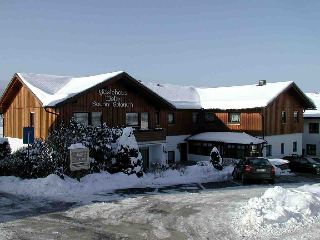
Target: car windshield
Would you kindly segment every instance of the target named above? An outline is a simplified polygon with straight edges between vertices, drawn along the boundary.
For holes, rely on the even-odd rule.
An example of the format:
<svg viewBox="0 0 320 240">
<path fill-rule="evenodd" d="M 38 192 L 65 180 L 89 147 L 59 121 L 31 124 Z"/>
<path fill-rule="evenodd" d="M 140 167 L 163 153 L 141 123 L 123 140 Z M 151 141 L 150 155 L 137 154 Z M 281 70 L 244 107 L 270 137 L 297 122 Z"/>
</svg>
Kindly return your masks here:
<svg viewBox="0 0 320 240">
<path fill-rule="evenodd" d="M 319 164 L 320 163 L 320 159 L 318 158 L 307 158 L 309 162 L 315 164 Z"/>
<path fill-rule="evenodd" d="M 266 165 L 270 165 L 270 162 L 266 159 L 260 158 L 262 159 L 256 158 L 258 159 L 251 159 L 249 160 L 249 164 Z"/>
</svg>

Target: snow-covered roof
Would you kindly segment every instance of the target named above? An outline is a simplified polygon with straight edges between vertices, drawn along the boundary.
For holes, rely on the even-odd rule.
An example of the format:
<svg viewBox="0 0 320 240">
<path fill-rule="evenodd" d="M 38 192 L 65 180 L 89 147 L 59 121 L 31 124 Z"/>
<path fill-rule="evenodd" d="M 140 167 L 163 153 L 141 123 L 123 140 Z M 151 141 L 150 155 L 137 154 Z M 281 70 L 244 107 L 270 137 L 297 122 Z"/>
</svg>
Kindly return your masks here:
<svg viewBox="0 0 320 240">
<path fill-rule="evenodd" d="M 189 86 L 185 86 L 166 84 L 162 84 L 148 83 L 142 82 L 145 86 L 169 102 L 178 109 L 200 109 L 202 108 L 200 100 L 200 97 L 196 89 L 196 88 Z"/>
<path fill-rule="evenodd" d="M 122 71 L 115 72 L 86 77 L 60 76 L 42 74 L 26 73 L 17 73 L 20 78 L 27 86 L 38 98 L 43 104 L 43 106 L 52 106 L 69 98 L 88 89 L 97 85 L 111 78 L 123 73 Z"/>
<path fill-rule="evenodd" d="M 307 117 L 312 118 L 310 117 L 314 118 L 315 117 L 320 118 L 320 92 L 316 92 L 318 93 L 306 93 L 307 96 L 313 101 L 316 106 L 317 110 L 306 110 L 303 115 L 305 116 L 303 117 L 309 118 Z"/>
<path fill-rule="evenodd" d="M 188 86 L 184 86 L 165 84 L 161 84 L 143 83 L 143 84 L 179 109 L 238 109 L 256 108 L 265 107 L 281 94 L 286 89 L 294 82 L 289 81 L 287 82 L 267 83 L 266 85 L 260 86 L 258 84 L 241 86 L 222 87 L 212 88 L 204 88 Z"/>
<path fill-rule="evenodd" d="M 219 142 L 235 144 L 261 144 L 266 142 L 265 140 L 255 137 L 243 132 L 242 133 L 236 132 L 206 132 L 198 134 L 188 137 L 187 140 L 202 141 Z"/>
</svg>

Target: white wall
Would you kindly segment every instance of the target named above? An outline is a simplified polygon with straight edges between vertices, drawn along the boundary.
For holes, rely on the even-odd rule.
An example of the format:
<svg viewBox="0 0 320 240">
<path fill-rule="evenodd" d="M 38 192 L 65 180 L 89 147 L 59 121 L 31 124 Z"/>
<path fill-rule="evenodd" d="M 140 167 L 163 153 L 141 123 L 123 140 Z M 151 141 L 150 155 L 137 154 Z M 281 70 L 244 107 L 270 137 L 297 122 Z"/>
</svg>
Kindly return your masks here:
<svg viewBox="0 0 320 240">
<path fill-rule="evenodd" d="M 175 162 L 179 162 L 180 160 L 180 152 L 178 148 L 177 147 L 178 144 L 181 143 L 186 142 L 185 139 L 192 135 L 180 135 L 178 136 L 167 136 L 166 139 L 166 150 L 169 151 L 175 151 Z"/>
<path fill-rule="evenodd" d="M 268 145 L 272 145 L 272 158 L 281 158 L 292 154 L 296 154 L 301 155 L 302 153 L 302 133 L 298 133 L 296 134 L 276 135 L 270 136 L 266 136 L 264 140 L 268 141 Z M 293 153 L 293 142 L 297 142 L 297 151 Z M 281 143 L 284 143 L 284 154 L 281 154 Z M 263 151 L 263 156 L 266 157 L 266 148 L 264 148 Z"/>
<path fill-rule="evenodd" d="M 166 164 L 167 162 L 167 154 L 163 151 L 165 148 L 166 143 L 138 143 L 138 147 L 148 147 L 149 149 L 149 164 L 155 163 Z"/>
<path fill-rule="evenodd" d="M 312 119 L 304 118 L 304 127 L 303 140 L 302 138 L 303 143 L 302 148 L 305 149 L 305 154 L 307 154 L 307 150 L 306 145 L 308 144 L 312 144 L 316 145 L 316 150 L 317 154 L 316 156 L 320 157 L 320 134 L 314 133 L 309 133 L 309 123 L 319 123 L 320 126 L 320 119 Z"/>
</svg>

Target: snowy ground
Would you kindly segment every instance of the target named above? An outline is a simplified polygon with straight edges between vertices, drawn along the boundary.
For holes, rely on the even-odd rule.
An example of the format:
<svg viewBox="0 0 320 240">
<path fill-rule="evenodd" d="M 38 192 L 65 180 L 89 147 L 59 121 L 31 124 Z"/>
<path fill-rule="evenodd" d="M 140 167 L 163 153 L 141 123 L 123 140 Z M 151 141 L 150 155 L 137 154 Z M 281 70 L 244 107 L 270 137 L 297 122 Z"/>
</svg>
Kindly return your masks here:
<svg viewBox="0 0 320 240">
<path fill-rule="evenodd" d="M 0 239 L 220 239 L 230 239 L 234 240 L 247 239 L 279 239 L 283 240 L 306 239 L 319 239 L 320 229 L 319 212 L 320 184 L 307 185 L 303 184 L 288 184 L 274 187 L 270 185 L 262 184 L 263 185 L 241 186 L 216 190 L 205 190 L 197 192 L 186 192 L 170 191 L 155 192 L 136 197 L 119 198 L 115 201 L 76 206 L 65 211 L 46 213 L 39 213 L 35 216 L 27 217 L 13 221 L 4 222 L 0 224 Z M 29 200 L 26 204 L 33 204 Z"/>
</svg>

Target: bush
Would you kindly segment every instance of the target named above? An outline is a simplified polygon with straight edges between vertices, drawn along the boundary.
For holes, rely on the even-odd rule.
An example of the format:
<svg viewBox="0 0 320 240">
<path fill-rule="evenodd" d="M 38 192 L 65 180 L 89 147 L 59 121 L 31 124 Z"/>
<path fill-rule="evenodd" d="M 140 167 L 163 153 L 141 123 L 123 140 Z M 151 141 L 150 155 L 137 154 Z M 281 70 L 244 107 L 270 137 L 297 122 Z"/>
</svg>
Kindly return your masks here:
<svg viewBox="0 0 320 240">
<path fill-rule="evenodd" d="M 82 176 L 88 173 L 94 173 L 104 171 L 108 171 L 112 173 L 119 172 L 123 172 L 127 174 L 135 174 L 139 177 L 142 176 L 142 159 L 132 128 L 109 128 L 105 124 L 99 127 L 89 126 L 84 126 L 72 119 L 67 127 L 62 123 L 59 130 L 52 131 L 45 143 L 42 139 L 36 139 L 34 144 L 31 144 L 29 151 L 30 158 L 28 160 L 28 148 L 23 148 L 18 150 L 14 153 L 6 157 L 0 161 L 0 174 L 17 176 L 23 178 L 36 178 L 48 176 L 50 174 L 56 174 L 63 178 L 64 175 L 75 176 L 74 172 L 71 172 L 69 166 L 69 152 L 68 147 L 73 144 L 80 143 L 89 148 L 90 164 L 90 170 L 81 170 Z"/>
<path fill-rule="evenodd" d="M 0 144 L 0 160 L 10 155 L 11 153 L 11 148 L 8 142 L 6 141 L 4 141 L 3 144 Z"/>
</svg>

